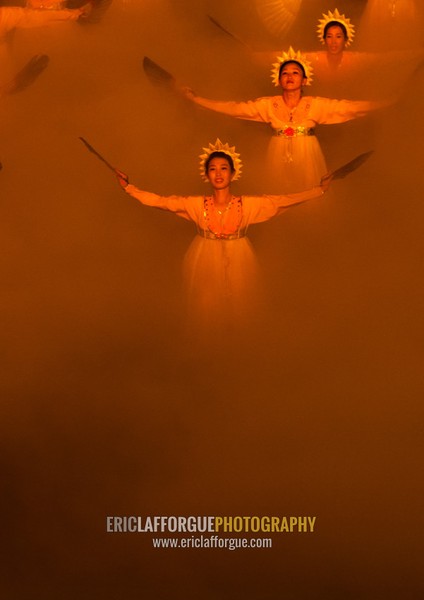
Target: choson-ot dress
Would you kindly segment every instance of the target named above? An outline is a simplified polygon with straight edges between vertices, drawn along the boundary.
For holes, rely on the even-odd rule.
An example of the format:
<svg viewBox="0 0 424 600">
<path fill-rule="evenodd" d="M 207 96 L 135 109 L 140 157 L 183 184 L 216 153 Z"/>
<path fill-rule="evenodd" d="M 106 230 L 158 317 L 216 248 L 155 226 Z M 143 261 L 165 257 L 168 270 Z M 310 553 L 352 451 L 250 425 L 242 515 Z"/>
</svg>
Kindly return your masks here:
<svg viewBox="0 0 424 600">
<path fill-rule="evenodd" d="M 203 107 L 238 118 L 269 124 L 273 131 L 268 150 L 265 175 L 273 189 L 286 193 L 308 189 L 318 184 L 321 178 L 327 171 L 325 160 L 319 143 L 315 135 L 314 127 L 318 124 L 333 124 L 345 122 L 365 115 L 370 111 L 381 106 L 381 102 L 338 100 L 320 97 L 303 96 L 295 109 L 290 109 L 285 103 L 282 96 L 265 97 L 245 102 L 228 102 L 211 100 L 195 96 L 192 101 Z"/>
<path fill-rule="evenodd" d="M 258 289 L 258 270 L 256 258 L 250 242 L 246 236 L 246 232 L 249 225 L 266 221 L 281 213 L 290 206 L 301 203 L 321 195 L 322 191 L 319 186 L 305 192 L 282 196 L 253 196 L 233 197 L 225 209 L 220 211 L 215 207 L 213 197 L 194 196 L 190 197 L 173 196 L 165 197 L 141 190 L 130 184 L 124 190 L 145 205 L 174 212 L 179 216 L 196 224 L 197 234 L 185 256 L 183 270 L 190 319 L 194 322 L 212 327 L 217 323 L 244 321 L 256 310 Z"/>
</svg>

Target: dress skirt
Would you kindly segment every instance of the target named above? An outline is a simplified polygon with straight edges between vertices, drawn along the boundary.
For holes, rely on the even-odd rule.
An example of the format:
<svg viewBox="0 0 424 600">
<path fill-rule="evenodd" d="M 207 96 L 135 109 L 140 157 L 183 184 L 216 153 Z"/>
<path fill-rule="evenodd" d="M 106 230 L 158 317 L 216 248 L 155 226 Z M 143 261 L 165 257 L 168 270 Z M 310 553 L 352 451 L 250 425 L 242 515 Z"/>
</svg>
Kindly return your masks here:
<svg viewBox="0 0 424 600">
<path fill-rule="evenodd" d="M 267 153 L 266 166 L 267 175 L 264 179 L 268 184 L 269 188 L 265 193 L 282 194 L 298 192 L 310 189 L 319 184 L 321 178 L 327 171 L 325 160 L 319 142 L 314 135 L 306 135 L 290 138 L 274 135 L 270 140 Z"/>
<path fill-rule="evenodd" d="M 254 314 L 257 307 L 259 285 L 258 280 L 259 276 L 257 260 L 249 240 L 245 237 L 231 240 L 207 239 L 197 235 L 191 244 L 184 259 L 183 272 L 186 291 L 188 316 L 191 322 L 211 331 L 226 327 L 240 326 L 248 321 L 250 315 Z"/>
</svg>

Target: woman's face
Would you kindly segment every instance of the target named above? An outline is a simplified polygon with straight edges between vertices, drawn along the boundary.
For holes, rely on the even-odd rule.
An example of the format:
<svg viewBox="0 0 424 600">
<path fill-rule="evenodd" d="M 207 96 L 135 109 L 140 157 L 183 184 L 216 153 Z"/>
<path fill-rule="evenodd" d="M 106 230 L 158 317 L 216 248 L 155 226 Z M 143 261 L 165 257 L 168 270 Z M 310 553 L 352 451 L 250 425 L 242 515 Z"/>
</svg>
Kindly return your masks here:
<svg viewBox="0 0 424 600">
<path fill-rule="evenodd" d="M 284 91 L 295 91 L 301 89 L 303 85 L 306 81 L 302 70 L 300 66 L 295 63 L 287 63 L 283 68 L 280 75 L 280 84 Z"/>
<path fill-rule="evenodd" d="M 229 161 L 224 158 L 220 157 L 214 157 L 209 161 L 207 176 L 213 188 L 217 190 L 223 189 L 227 188 L 230 184 L 233 176 L 230 166 Z"/>
<path fill-rule="evenodd" d="M 346 45 L 346 41 L 344 33 L 342 28 L 337 25 L 333 25 L 327 29 L 325 37 L 325 44 L 329 53 L 334 54 L 338 54 L 342 53 Z"/>
</svg>

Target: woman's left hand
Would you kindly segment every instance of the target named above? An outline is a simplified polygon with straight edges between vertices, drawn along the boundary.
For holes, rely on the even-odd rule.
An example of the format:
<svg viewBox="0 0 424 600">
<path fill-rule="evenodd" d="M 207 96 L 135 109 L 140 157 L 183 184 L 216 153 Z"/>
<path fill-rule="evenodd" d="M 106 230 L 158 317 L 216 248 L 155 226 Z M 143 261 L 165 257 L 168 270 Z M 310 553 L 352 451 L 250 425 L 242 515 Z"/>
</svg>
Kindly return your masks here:
<svg viewBox="0 0 424 600">
<path fill-rule="evenodd" d="M 333 178 L 333 174 L 332 173 L 328 173 L 322 177 L 320 182 L 320 186 L 324 194 L 329 188 Z"/>
<path fill-rule="evenodd" d="M 117 169 L 115 169 L 115 172 L 117 176 L 119 184 L 121 185 L 121 187 L 125 189 L 127 187 L 129 183 L 129 179 L 127 175 L 121 171 Z"/>
<path fill-rule="evenodd" d="M 193 100 L 196 95 L 195 93 L 190 87 L 186 86 L 178 85 L 177 87 L 176 85 L 176 90 L 187 99 L 191 101 Z"/>
</svg>

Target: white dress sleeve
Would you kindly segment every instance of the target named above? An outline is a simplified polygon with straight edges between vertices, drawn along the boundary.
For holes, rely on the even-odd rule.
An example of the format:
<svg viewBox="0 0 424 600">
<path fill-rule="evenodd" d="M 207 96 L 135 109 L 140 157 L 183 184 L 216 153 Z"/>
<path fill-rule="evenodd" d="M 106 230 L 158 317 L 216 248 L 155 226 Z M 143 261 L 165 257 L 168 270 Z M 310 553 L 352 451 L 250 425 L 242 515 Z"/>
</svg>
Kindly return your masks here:
<svg viewBox="0 0 424 600">
<path fill-rule="evenodd" d="M 125 192 L 137 199 L 143 205 L 173 212 L 179 216 L 188 220 L 197 222 L 198 220 L 197 216 L 201 198 L 199 197 L 167 196 L 163 196 L 150 192 L 141 190 L 131 184 L 129 184 L 124 188 Z"/>
<path fill-rule="evenodd" d="M 322 196 L 324 192 L 320 186 L 316 186 L 306 191 L 284 195 L 245 196 L 243 196 L 243 209 L 246 213 L 247 220 L 249 224 L 264 222 L 280 214 L 290 207 L 297 205 Z"/>
<path fill-rule="evenodd" d="M 331 124 L 342 123 L 356 118 L 365 116 L 369 112 L 387 105 L 387 103 L 369 101 L 339 100 L 319 97 L 315 97 L 312 102 L 309 114 L 311 119 L 320 124 Z"/>
<path fill-rule="evenodd" d="M 210 110 L 238 118 L 248 120 L 267 123 L 270 121 L 268 113 L 269 113 L 269 99 L 266 97 L 244 102 L 224 101 L 212 100 L 194 95 L 191 99 L 195 103 Z"/>
<path fill-rule="evenodd" d="M 42 26 L 53 22 L 73 20 L 77 20 L 81 14 L 81 10 L 72 10 L 68 9 L 58 10 L 36 10 L 17 7 L 0 7 L 0 36 L 4 35 L 8 32 L 16 28 L 33 28 Z"/>
</svg>

